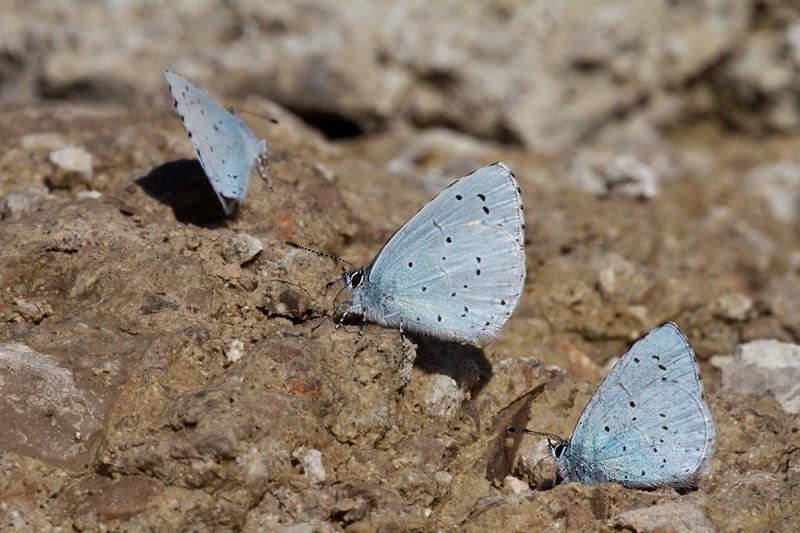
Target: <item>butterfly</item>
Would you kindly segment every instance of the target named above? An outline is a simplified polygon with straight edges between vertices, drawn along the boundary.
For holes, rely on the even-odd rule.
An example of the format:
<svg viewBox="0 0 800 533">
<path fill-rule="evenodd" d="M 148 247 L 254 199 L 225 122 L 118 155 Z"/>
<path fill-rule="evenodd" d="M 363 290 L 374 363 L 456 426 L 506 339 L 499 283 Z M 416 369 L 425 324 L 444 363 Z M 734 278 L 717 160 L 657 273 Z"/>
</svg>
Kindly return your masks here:
<svg viewBox="0 0 800 533">
<path fill-rule="evenodd" d="M 441 339 L 476 342 L 494 338 L 519 304 L 526 274 L 524 245 L 524 221 L 521 191 L 514 175 L 504 163 L 496 163 L 480 169 L 456 181 L 426 204 L 390 238 L 368 267 L 345 271 L 342 278 L 353 295 L 345 315 L 361 315 L 364 320 L 384 326 Z"/>
<path fill-rule="evenodd" d="M 209 180 L 227 215 L 232 215 L 238 206 L 245 199 L 253 166 L 258 164 L 258 172 L 266 180 L 267 140 L 259 140 L 248 126 L 236 115 L 227 111 L 180 75 L 167 71 L 165 73 L 176 108 L 189 135 L 201 165 Z"/>
<path fill-rule="evenodd" d="M 715 425 L 704 397 L 703 387 L 694 353 L 686 337 L 675 323 L 669 322 L 652 330 L 635 344 L 618 362 L 599 387 L 579 418 L 571 442 L 550 434 L 510 428 L 508 430 L 554 437 L 556 442 L 550 442 L 550 448 L 564 482 L 577 482 L 588 484 L 615 482 L 630 488 L 652 488 L 666 484 L 680 489 L 693 488 L 713 455 L 715 443 Z"/>
</svg>

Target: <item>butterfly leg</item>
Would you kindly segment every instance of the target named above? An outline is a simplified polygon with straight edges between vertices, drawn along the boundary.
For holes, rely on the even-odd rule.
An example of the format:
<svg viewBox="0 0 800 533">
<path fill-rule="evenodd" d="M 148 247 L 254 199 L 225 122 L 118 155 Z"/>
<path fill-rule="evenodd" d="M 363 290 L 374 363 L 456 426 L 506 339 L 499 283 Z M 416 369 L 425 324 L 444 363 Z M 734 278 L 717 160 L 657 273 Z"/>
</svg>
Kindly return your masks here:
<svg viewBox="0 0 800 533">
<path fill-rule="evenodd" d="M 359 333 L 354 343 L 355 344 L 357 344 L 363 337 L 364 323 L 365 321 L 362 316 L 362 322 L 361 320 L 360 326 Z"/>
<path fill-rule="evenodd" d="M 403 356 L 404 360 L 405 358 L 408 354 L 408 347 L 405 339 L 404 332 L 403 324 L 402 320 L 400 320 L 399 331 L 401 339 L 403 352 Z"/>
<path fill-rule="evenodd" d="M 257 165 L 258 171 L 262 179 L 266 181 L 269 188 L 272 189 L 272 185 L 267 176 L 266 172 L 268 168 L 266 149 L 266 145 L 263 150 L 259 152 L 257 161 Z"/>
<path fill-rule="evenodd" d="M 385 320 L 390 323 L 395 317 L 398 317 L 399 328 L 399 332 L 401 339 L 404 359 L 408 354 L 408 346 L 405 339 L 404 332 L 404 326 L 403 321 L 399 313 L 396 312 L 391 314 L 386 315 Z"/>
<path fill-rule="evenodd" d="M 333 314 L 333 318 L 338 313 L 342 306 L 348 305 L 348 309 L 347 309 L 336 323 L 334 328 L 335 330 L 342 326 L 346 317 L 350 311 L 350 306 L 352 306 L 353 301 L 345 301 L 338 304 Z"/>
</svg>

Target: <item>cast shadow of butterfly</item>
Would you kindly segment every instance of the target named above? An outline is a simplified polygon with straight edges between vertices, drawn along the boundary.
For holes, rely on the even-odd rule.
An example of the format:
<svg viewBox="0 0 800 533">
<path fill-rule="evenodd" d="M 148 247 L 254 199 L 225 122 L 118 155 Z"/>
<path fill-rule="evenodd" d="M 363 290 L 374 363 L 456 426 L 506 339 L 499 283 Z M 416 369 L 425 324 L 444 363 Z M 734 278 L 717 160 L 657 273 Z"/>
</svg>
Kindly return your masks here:
<svg viewBox="0 0 800 533">
<path fill-rule="evenodd" d="M 479 393 L 489 381 L 493 374 L 492 365 L 486 357 L 483 349 L 473 345 L 454 340 L 447 340 L 408 332 L 404 332 L 402 342 L 407 345 L 409 341 L 413 341 L 416 346 L 416 354 L 413 365 L 426 373 L 447 375 L 453 379 L 460 388 L 470 388 L 473 396 Z M 343 318 L 334 313 L 331 319 L 338 325 L 350 327 L 361 327 L 365 325 L 362 317 L 349 315 Z M 362 331 L 363 335 L 369 335 L 369 331 Z M 402 357 L 409 357 L 408 352 Z M 355 343 L 361 339 L 357 336 Z M 478 379 L 474 377 L 477 371 Z"/>
<path fill-rule="evenodd" d="M 209 222 L 221 221 L 226 218 L 226 214 L 215 192 L 198 160 L 181 159 L 165 163 L 155 168 L 148 174 L 135 181 L 149 195 L 172 209 L 175 216 L 180 222 L 207 226 Z"/>
<path fill-rule="evenodd" d="M 452 378 L 460 388 L 470 388 L 474 398 L 486 385 L 493 375 L 492 365 L 485 355 L 484 350 L 476 346 L 455 341 L 445 340 L 421 336 L 411 336 L 417 345 L 416 356 L 414 365 L 425 372 L 446 375 Z M 476 381 L 474 376 L 477 369 L 478 376 Z"/>
</svg>

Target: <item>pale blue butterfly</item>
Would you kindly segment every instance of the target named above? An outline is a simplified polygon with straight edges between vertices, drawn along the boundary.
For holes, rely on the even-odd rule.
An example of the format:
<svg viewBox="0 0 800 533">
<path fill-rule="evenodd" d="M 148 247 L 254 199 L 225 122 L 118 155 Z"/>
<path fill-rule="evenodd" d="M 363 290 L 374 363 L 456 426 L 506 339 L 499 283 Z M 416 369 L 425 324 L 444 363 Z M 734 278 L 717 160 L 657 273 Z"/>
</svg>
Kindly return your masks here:
<svg viewBox="0 0 800 533">
<path fill-rule="evenodd" d="M 524 222 L 521 192 L 516 178 L 504 163 L 496 163 L 482 168 L 456 181 L 421 208 L 384 246 L 367 269 L 356 269 L 342 275 L 352 294 L 346 314 L 362 315 L 365 320 L 384 326 L 443 339 L 476 342 L 495 338 L 519 303 L 525 279 Z"/>
<path fill-rule="evenodd" d="M 680 489 L 693 488 L 713 455 L 715 442 L 715 425 L 704 397 L 703 387 L 694 353 L 685 336 L 675 323 L 669 322 L 652 330 L 635 344 L 619 361 L 601 384 L 580 417 L 570 442 L 554 435 L 524 430 L 520 431 L 556 438 L 556 442 L 550 444 L 551 452 L 559 467 L 559 472 L 565 482 L 579 482 L 587 484 L 615 482 L 631 488 L 652 488 L 666 484 Z"/>
<path fill-rule="evenodd" d="M 165 75 L 177 110 L 189 135 L 200 163 L 221 203 L 226 215 L 230 216 L 239 204 L 244 201 L 253 167 L 257 162 L 260 175 L 266 180 L 267 140 L 259 140 L 248 126 L 236 115 L 227 111 L 180 75 L 167 71 Z"/>
</svg>

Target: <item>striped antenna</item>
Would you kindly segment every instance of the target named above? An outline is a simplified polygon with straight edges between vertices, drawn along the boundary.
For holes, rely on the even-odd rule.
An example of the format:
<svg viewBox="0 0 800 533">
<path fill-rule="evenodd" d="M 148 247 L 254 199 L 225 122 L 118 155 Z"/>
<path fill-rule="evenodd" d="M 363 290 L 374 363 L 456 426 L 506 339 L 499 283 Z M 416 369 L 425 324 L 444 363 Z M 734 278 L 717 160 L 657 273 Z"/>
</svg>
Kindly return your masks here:
<svg viewBox="0 0 800 533">
<path fill-rule="evenodd" d="M 357 266 L 350 262 L 340 257 L 318 251 L 295 243 L 288 240 L 284 243 L 292 247 L 300 249 L 314 253 L 320 256 L 327 257 L 343 262 L 349 265 L 358 271 L 359 269 Z"/>
<path fill-rule="evenodd" d="M 554 439 L 560 443 L 566 442 L 566 440 L 559 436 L 551 433 L 542 432 L 534 431 L 526 429 L 519 429 L 508 427 L 505 429 L 510 432 L 514 432 L 533 435 L 543 436 Z"/>
</svg>

